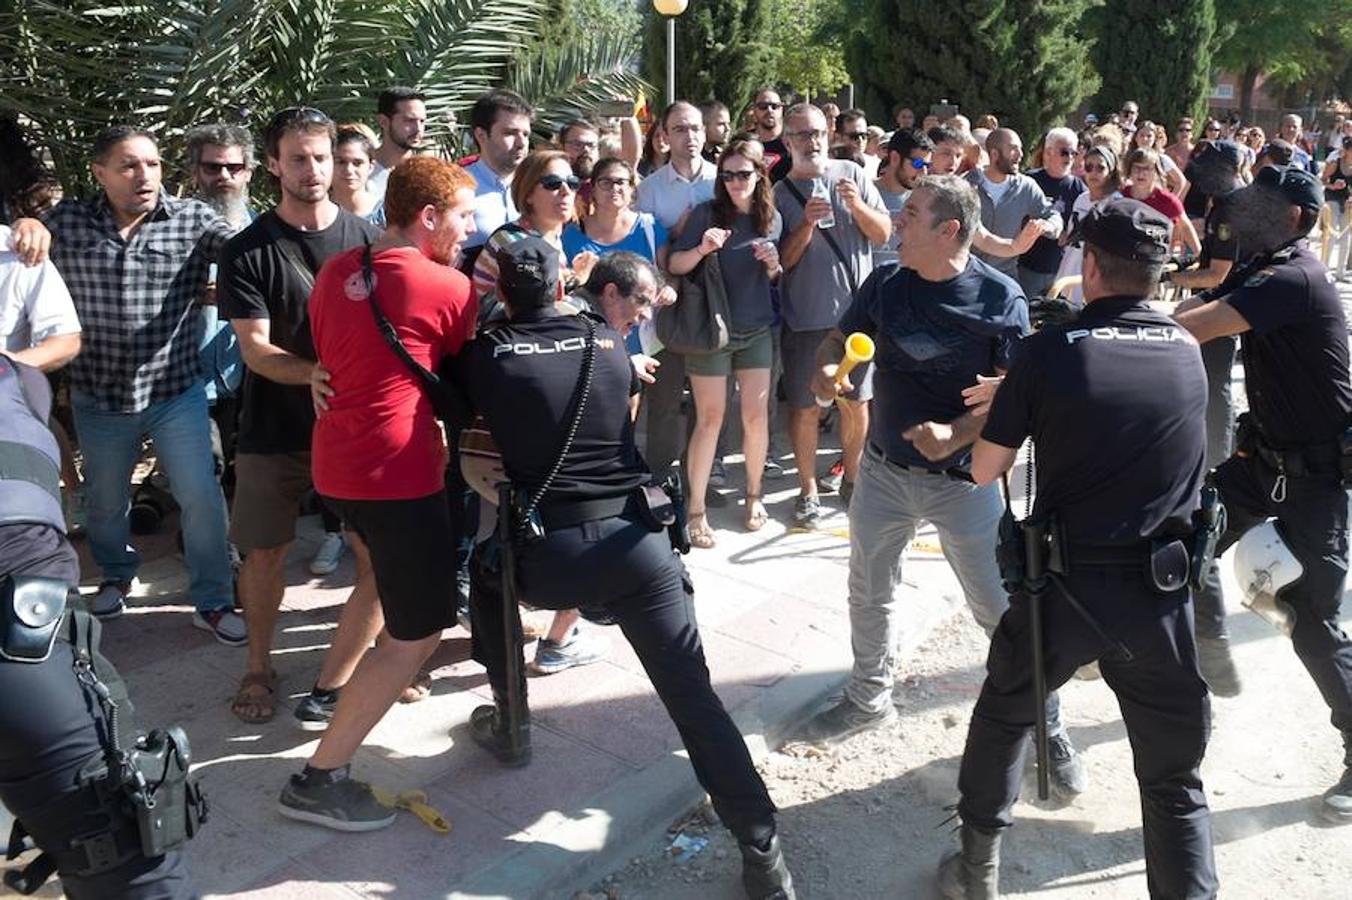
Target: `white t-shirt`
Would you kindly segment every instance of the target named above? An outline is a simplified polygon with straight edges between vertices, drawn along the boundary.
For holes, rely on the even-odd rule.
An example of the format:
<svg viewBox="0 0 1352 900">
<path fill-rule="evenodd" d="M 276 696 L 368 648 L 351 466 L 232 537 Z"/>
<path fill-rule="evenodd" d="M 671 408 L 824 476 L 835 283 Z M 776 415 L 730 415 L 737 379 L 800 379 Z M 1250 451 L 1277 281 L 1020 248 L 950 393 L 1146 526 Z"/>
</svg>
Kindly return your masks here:
<svg viewBox="0 0 1352 900">
<path fill-rule="evenodd" d="M 1079 221 L 1084 218 L 1093 207 L 1101 207 L 1109 201 L 1123 195 L 1117 191 L 1098 201 L 1092 201 L 1089 190 L 1085 190 L 1077 198 L 1073 206 L 1071 216 L 1067 226 L 1067 233 L 1073 232 Z M 1066 247 L 1055 280 L 1071 275 L 1078 275 L 1082 274 L 1083 258 L 1083 247 L 1073 244 Z M 1073 305 L 1079 307 L 1083 305 L 1083 293 L 1080 285 L 1075 285 L 1062 295 Z"/>
<path fill-rule="evenodd" d="M 981 177 L 983 188 L 990 197 L 993 206 L 998 206 L 1001 200 L 1013 183 L 1013 178 L 1007 176 L 1001 182 L 997 183 L 990 180 L 982 170 Z"/>
<path fill-rule="evenodd" d="M 12 248 L 11 228 L 0 225 L 0 333 L 7 351 L 15 352 L 29 349 L 52 336 L 79 333 L 81 328 L 71 296 L 53 263 L 49 260 L 37 266 L 30 267 L 23 265 Z"/>
</svg>

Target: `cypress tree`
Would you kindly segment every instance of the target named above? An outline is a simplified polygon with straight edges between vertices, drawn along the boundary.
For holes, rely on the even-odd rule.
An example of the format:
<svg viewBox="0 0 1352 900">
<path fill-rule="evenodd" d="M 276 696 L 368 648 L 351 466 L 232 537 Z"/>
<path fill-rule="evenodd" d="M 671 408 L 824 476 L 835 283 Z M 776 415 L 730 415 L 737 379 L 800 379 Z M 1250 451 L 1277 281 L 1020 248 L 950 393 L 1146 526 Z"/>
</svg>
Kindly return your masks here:
<svg viewBox="0 0 1352 900">
<path fill-rule="evenodd" d="M 956 0 L 942 10 L 921 0 L 854 0 L 851 6 L 857 24 L 846 39 L 846 60 L 861 97 L 871 114 L 890 122 L 891 107 L 900 103 L 912 106 L 922 117 L 929 104 L 946 98 L 971 117 L 990 112 L 1032 142 L 1049 126 L 1060 123 L 1094 88 L 1095 83 L 1080 25 L 1089 0 Z"/>
<path fill-rule="evenodd" d="M 1094 11 L 1092 30 L 1097 39 L 1093 58 L 1102 82 L 1096 102 L 1103 111 L 1117 110 L 1127 99 L 1139 102 L 1143 117 L 1171 124 L 1183 115 L 1204 116 L 1211 85 L 1211 57 L 1216 21 L 1214 0 L 1134 0 L 1130 3 L 1109 3 Z"/>
<path fill-rule="evenodd" d="M 686 12 L 676 19 L 676 97 L 697 103 L 710 99 L 721 100 L 737 113 L 741 106 L 750 100 L 754 91 L 773 76 L 776 51 L 769 43 L 769 4 L 774 0 L 692 0 Z M 646 4 L 644 78 L 660 90 L 659 97 L 666 97 L 666 17 L 657 14 L 650 4 Z"/>
</svg>

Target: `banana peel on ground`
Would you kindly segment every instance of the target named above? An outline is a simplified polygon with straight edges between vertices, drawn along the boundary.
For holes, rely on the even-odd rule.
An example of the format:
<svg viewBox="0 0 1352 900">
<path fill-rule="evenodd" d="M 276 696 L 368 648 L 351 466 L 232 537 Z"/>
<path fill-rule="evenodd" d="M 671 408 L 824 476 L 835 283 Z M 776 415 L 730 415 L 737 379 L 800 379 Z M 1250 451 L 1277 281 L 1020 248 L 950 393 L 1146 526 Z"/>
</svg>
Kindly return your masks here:
<svg viewBox="0 0 1352 900">
<path fill-rule="evenodd" d="M 372 786 L 372 792 L 377 802 L 389 809 L 403 809 L 409 811 L 430 828 L 441 834 L 450 834 L 452 824 L 437 810 L 428 804 L 426 794 L 422 791 L 416 790 L 394 793 L 377 786 Z"/>
</svg>

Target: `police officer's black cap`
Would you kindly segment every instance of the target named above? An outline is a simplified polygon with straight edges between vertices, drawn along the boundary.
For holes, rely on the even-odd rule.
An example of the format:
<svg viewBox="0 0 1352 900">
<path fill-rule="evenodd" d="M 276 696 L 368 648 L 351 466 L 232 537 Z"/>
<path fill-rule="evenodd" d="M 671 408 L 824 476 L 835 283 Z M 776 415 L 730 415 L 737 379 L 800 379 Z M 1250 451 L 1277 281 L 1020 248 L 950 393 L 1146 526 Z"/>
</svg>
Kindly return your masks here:
<svg viewBox="0 0 1352 900">
<path fill-rule="evenodd" d="M 1266 165 L 1256 173 L 1253 183 L 1277 190 L 1293 205 L 1303 209 L 1318 212 L 1324 204 L 1324 189 L 1318 178 L 1300 166 L 1294 165 Z"/>
<path fill-rule="evenodd" d="M 1205 140 L 1200 142 L 1193 152 L 1192 161 L 1193 166 L 1221 165 L 1237 171 L 1242 167 L 1247 155 L 1245 149 L 1239 143 L 1228 140 Z"/>
<path fill-rule="evenodd" d="M 558 298 L 560 259 L 557 249 L 540 237 L 532 235 L 515 241 L 498 249 L 496 255 L 499 269 L 498 286 L 500 297 L 511 307 L 524 309 L 544 305 Z"/>
<path fill-rule="evenodd" d="M 1164 215 L 1143 203 L 1127 198 L 1118 198 L 1092 209 L 1078 224 L 1070 239 L 1072 243 L 1082 241 L 1117 257 L 1147 263 L 1161 263 L 1169 258 L 1171 223 Z"/>
</svg>

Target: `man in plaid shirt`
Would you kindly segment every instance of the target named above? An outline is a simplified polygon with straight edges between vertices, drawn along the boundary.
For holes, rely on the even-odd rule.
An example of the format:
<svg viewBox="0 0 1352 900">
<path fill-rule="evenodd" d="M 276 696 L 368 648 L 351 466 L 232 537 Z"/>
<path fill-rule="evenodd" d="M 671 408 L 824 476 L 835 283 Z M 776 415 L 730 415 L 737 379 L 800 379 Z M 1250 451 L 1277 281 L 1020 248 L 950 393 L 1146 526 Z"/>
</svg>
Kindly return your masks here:
<svg viewBox="0 0 1352 900">
<path fill-rule="evenodd" d="M 120 616 L 140 558 L 128 542 L 130 478 L 144 435 L 149 434 L 179 506 L 196 626 L 212 632 L 221 642 L 236 645 L 246 642 L 244 622 L 233 610 L 232 576 L 226 541 L 226 510 L 211 451 L 207 401 L 199 360 L 202 320 L 197 306 L 205 291 L 209 269 L 232 230 L 225 220 L 200 201 L 175 199 L 162 191 L 159 150 L 152 135 L 125 125 L 106 129 L 94 142 L 92 172 L 104 191 L 91 200 L 62 202 L 45 220 L 53 236 L 51 256 L 72 295 L 84 329 L 84 350 L 71 366 L 72 402 L 85 462 L 87 529 L 92 552 L 105 578 L 92 604 L 100 619 Z"/>
</svg>

